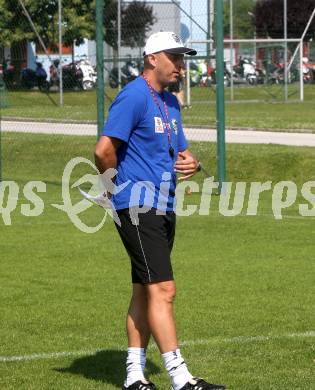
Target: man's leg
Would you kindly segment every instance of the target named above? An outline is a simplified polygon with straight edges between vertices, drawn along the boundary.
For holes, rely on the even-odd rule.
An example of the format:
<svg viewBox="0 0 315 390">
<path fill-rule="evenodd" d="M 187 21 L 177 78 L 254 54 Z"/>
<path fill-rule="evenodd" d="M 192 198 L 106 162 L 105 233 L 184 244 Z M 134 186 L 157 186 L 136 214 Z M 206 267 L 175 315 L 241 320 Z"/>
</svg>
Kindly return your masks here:
<svg viewBox="0 0 315 390">
<path fill-rule="evenodd" d="M 176 292 L 175 282 L 172 280 L 170 281 L 147 284 L 146 286 L 148 294 L 148 321 L 153 336 L 161 352 L 162 353 L 178 349 L 178 342 L 177 340 L 175 323 L 173 313 L 173 303 Z"/>
<path fill-rule="evenodd" d="M 128 340 L 127 374 L 127 377 L 124 385 L 127 388 L 138 381 L 145 381 L 144 371 L 146 362 L 146 350 L 150 337 L 150 331 L 148 323 L 147 308 L 147 292 L 144 286 L 138 283 L 134 283 L 132 296 L 127 316 L 126 325 Z"/>
<path fill-rule="evenodd" d="M 151 333 L 148 322 L 147 305 L 147 292 L 145 286 L 141 284 L 135 283 L 133 285 L 133 292 L 127 316 L 126 326 L 127 330 L 128 340 L 128 347 L 147 348 Z"/>
<path fill-rule="evenodd" d="M 150 337 L 150 331 L 148 323 L 147 308 L 147 292 L 144 284 L 143 275 L 147 275 L 147 269 L 143 259 L 137 226 L 132 223 L 129 210 L 120 210 L 119 215 L 121 226 L 115 225 L 118 231 L 126 249 L 131 259 L 132 267 L 132 276 L 133 290 L 126 321 L 126 327 L 128 339 L 128 353 L 126 365 L 127 377 L 124 384 L 123 389 L 134 390 L 151 390 L 156 388 L 151 382 L 145 380 L 144 375 L 144 371 L 146 360 L 146 350 Z"/>
<path fill-rule="evenodd" d="M 148 291 L 148 320 L 152 334 L 160 350 L 167 370 L 171 378 L 173 389 L 178 390 L 184 387 L 187 382 L 193 378 L 189 371 L 184 360 L 181 355 L 179 350 L 174 317 L 173 312 L 173 303 L 176 292 L 175 282 L 171 280 L 163 282 L 149 284 L 146 286 Z"/>
</svg>

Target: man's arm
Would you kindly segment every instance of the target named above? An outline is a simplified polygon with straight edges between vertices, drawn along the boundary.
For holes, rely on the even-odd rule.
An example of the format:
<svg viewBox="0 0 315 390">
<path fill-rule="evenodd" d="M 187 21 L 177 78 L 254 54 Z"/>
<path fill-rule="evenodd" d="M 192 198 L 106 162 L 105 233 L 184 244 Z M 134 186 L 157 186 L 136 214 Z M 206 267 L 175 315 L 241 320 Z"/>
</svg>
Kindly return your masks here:
<svg viewBox="0 0 315 390">
<path fill-rule="evenodd" d="M 178 180 L 183 180 L 187 179 L 191 177 L 197 172 L 200 170 L 199 167 L 199 163 L 198 161 L 192 153 L 187 149 L 186 150 L 178 153 L 178 155 L 177 160 L 175 164 L 175 168 L 176 172 L 185 175 L 183 176 L 178 178 Z"/>
<path fill-rule="evenodd" d="M 94 154 L 95 158 L 95 162 L 96 166 L 101 174 L 105 172 L 109 168 L 117 168 L 117 151 L 122 142 L 122 141 L 116 138 L 106 136 L 102 136 L 96 145 Z"/>
</svg>

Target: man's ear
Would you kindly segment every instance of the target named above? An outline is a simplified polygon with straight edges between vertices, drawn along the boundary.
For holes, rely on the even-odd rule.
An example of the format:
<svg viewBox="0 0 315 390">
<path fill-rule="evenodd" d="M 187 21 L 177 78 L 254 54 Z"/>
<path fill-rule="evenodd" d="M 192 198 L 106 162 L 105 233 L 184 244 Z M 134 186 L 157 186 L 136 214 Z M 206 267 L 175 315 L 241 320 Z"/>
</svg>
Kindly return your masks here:
<svg viewBox="0 0 315 390">
<path fill-rule="evenodd" d="M 156 68 L 157 64 L 157 56 L 154 54 L 150 54 L 147 56 L 147 60 L 149 64 L 152 68 Z"/>
</svg>

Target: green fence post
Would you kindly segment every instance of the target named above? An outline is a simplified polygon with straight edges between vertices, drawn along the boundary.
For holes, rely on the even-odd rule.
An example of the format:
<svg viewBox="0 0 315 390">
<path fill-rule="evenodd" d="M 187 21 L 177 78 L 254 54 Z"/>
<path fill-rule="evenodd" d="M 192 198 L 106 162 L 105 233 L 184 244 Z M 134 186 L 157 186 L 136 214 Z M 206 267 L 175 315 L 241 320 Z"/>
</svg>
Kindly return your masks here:
<svg viewBox="0 0 315 390">
<path fill-rule="evenodd" d="M 1 186 L 2 178 L 2 165 L 3 161 L 2 158 L 3 160 L 2 153 L 2 141 L 1 137 L 2 139 L 1 123 L 1 105 L 0 107 L 0 184 Z"/>
<path fill-rule="evenodd" d="M 2 74 L 0 74 L 0 184 L 2 181 L 2 168 L 3 164 L 2 149 L 2 142 L 1 144 L 2 138 L 1 123 L 2 115 L 2 111 L 1 113 L 2 108 L 8 107 L 7 94 Z"/>
<path fill-rule="evenodd" d="M 216 0 L 215 7 L 216 5 L 215 29 L 216 51 L 216 80 L 217 84 L 216 89 L 216 100 L 217 122 L 217 166 L 219 187 L 219 191 L 221 194 L 222 183 L 225 182 L 226 173 L 225 152 L 225 108 L 224 85 L 224 43 L 223 20 L 223 0 Z"/>
<path fill-rule="evenodd" d="M 104 95 L 105 91 L 104 82 L 104 51 L 103 47 L 104 41 L 103 12 L 104 6 L 104 0 L 96 0 L 96 46 L 97 68 L 97 137 L 100 137 L 103 129 L 105 116 L 104 115 Z"/>
</svg>

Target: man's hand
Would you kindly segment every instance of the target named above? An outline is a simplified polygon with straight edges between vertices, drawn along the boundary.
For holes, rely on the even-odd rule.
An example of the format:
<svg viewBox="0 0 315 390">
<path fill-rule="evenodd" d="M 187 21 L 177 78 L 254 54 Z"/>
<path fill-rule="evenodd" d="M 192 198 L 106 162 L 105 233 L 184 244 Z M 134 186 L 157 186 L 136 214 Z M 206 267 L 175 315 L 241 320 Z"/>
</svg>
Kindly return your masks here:
<svg viewBox="0 0 315 390">
<path fill-rule="evenodd" d="M 186 151 L 180 152 L 178 153 L 177 162 L 176 160 L 175 167 L 175 171 L 181 174 L 185 176 L 183 176 L 178 178 L 179 181 L 184 180 L 189 178 L 193 176 L 199 169 L 199 163 L 198 161 L 189 150 L 184 150 Z"/>
</svg>

